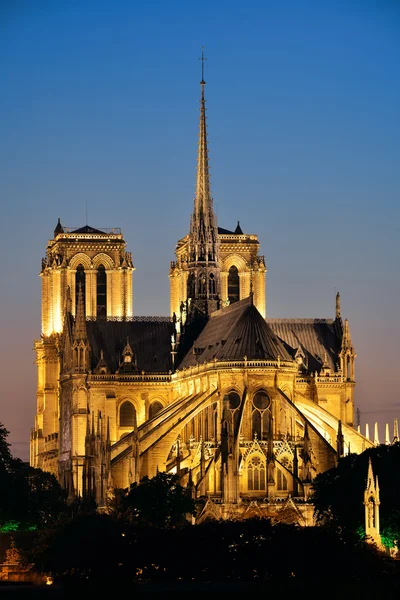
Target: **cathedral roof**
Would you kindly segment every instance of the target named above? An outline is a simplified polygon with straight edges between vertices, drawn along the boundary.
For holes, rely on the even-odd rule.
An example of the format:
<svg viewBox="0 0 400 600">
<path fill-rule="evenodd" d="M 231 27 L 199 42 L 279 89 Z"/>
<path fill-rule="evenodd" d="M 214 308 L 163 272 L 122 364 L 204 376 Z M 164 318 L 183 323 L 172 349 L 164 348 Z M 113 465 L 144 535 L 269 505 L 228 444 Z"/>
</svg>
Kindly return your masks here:
<svg viewBox="0 0 400 600">
<path fill-rule="evenodd" d="M 223 361 L 243 360 L 244 356 L 249 360 L 277 360 L 279 355 L 281 360 L 292 360 L 291 356 L 282 343 L 263 318 L 249 297 L 213 313 L 203 330 L 180 364 L 179 368 L 195 365 L 199 362 L 216 360 Z"/>
<path fill-rule="evenodd" d="M 103 350 L 104 361 L 113 374 L 117 371 L 122 360 L 122 355 L 128 339 L 135 357 L 138 372 L 167 372 L 172 369 L 171 354 L 171 337 L 173 330 L 173 323 L 168 319 L 144 318 L 143 320 L 137 318 L 131 321 L 87 321 L 87 336 L 92 349 L 91 358 L 91 366 L 93 371 L 98 364 L 101 357 L 101 350 Z"/>
<path fill-rule="evenodd" d="M 84 225 L 86 226 L 76 229 L 75 228 L 72 232 L 71 230 L 70 233 L 80 233 L 78 234 L 85 233 L 89 233 L 104 234 L 105 232 L 94 228 L 89 226 L 90 225 Z"/>
<path fill-rule="evenodd" d="M 300 347 L 306 351 L 308 364 L 306 369 L 311 372 L 320 371 L 323 364 L 326 352 L 327 364 L 335 371 L 337 371 L 338 356 L 341 348 L 341 338 L 342 338 L 340 321 L 331 319 L 315 318 L 317 319 L 267 319 L 268 324 L 278 337 L 283 341 L 288 352 L 294 357 L 296 350 Z"/>
</svg>

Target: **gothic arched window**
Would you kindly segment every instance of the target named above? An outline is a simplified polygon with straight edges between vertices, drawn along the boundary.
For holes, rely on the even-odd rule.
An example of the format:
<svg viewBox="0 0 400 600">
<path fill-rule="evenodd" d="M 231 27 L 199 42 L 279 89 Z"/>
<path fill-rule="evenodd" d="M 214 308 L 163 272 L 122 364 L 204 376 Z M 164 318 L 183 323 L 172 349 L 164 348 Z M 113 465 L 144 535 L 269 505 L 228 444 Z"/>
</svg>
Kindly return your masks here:
<svg viewBox="0 0 400 600">
<path fill-rule="evenodd" d="M 124 401 L 120 408 L 120 416 L 119 423 L 120 427 L 134 427 L 135 423 L 135 408 L 130 401 Z"/>
<path fill-rule="evenodd" d="M 277 469 L 277 489 L 280 490 L 286 491 L 288 489 L 286 476 L 284 474 L 280 469 Z"/>
<path fill-rule="evenodd" d="M 267 393 L 260 389 L 253 397 L 252 418 L 252 437 L 254 437 L 256 433 L 259 440 L 267 440 L 269 431 L 270 419 L 270 412 L 269 408 L 270 404 L 270 399 Z"/>
<path fill-rule="evenodd" d="M 161 411 L 163 407 L 162 403 L 158 401 L 155 401 L 151 403 L 149 409 L 149 417 L 150 419 L 154 417 L 157 413 Z"/>
<path fill-rule="evenodd" d="M 237 302 L 240 298 L 239 289 L 239 275 L 237 267 L 234 265 L 230 267 L 228 275 L 228 298 L 230 304 Z"/>
<path fill-rule="evenodd" d="M 216 285 L 215 278 L 213 273 L 211 273 L 209 277 L 209 293 L 211 296 L 216 294 Z"/>
<path fill-rule="evenodd" d="M 75 281 L 75 288 L 76 292 L 75 297 L 75 315 L 76 313 L 78 304 L 78 300 L 79 288 L 81 287 L 83 299 L 84 301 L 84 307 L 85 305 L 85 272 L 84 268 L 82 264 L 79 264 L 76 270 Z"/>
<path fill-rule="evenodd" d="M 238 432 L 239 425 L 240 419 L 240 413 L 239 409 L 241 401 L 239 394 L 235 391 L 231 391 L 228 393 L 229 403 L 229 407 L 232 413 L 233 419 L 233 429 L 235 436 Z"/>
<path fill-rule="evenodd" d="M 99 265 L 97 273 L 97 287 L 96 291 L 97 305 L 97 317 L 106 317 L 107 295 L 107 288 L 106 271 L 104 265 Z"/>
<path fill-rule="evenodd" d="M 265 462 L 262 458 L 258 456 L 254 456 L 251 460 L 249 460 L 247 465 L 248 485 L 248 490 L 260 491 L 266 489 L 265 466 Z"/>
</svg>

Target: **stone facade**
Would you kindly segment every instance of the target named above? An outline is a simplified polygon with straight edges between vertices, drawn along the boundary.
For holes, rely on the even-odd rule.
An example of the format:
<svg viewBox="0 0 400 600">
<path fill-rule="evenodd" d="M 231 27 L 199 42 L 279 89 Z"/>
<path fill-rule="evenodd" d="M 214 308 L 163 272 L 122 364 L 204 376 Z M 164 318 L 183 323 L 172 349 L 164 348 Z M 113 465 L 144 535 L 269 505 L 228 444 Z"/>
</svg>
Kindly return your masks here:
<svg viewBox="0 0 400 600">
<path fill-rule="evenodd" d="M 131 483 L 161 471 L 175 472 L 196 497 L 204 500 L 198 522 L 213 518 L 244 518 L 258 514 L 309 526 L 313 521 L 310 499 L 313 477 L 336 464 L 338 457 L 350 451 L 360 452 L 373 444 L 354 428 L 355 353 L 347 320 L 342 320 L 338 294 L 334 319 L 266 319 L 266 268 L 256 235 L 243 233 L 239 223 L 234 231 L 217 227 L 210 194 L 204 92 L 205 83 L 202 79 L 196 196 L 189 234 L 178 242 L 170 271 L 170 317 L 133 317 L 132 294 L 133 263 L 121 231 L 63 227 L 59 220 L 42 263 L 42 336 L 35 343 L 38 371 L 37 412 L 31 438 L 31 465 L 54 473 L 73 496 L 91 496 L 104 508 L 115 488 L 128 488 Z"/>
</svg>

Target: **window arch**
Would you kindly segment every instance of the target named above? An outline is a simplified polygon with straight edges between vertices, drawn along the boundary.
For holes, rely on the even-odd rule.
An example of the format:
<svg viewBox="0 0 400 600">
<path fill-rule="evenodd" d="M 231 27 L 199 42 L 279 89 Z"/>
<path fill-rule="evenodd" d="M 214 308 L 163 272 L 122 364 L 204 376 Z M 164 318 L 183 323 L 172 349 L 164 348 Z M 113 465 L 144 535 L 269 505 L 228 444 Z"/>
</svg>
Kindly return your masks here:
<svg viewBox="0 0 400 600">
<path fill-rule="evenodd" d="M 247 466 L 248 486 L 248 490 L 256 491 L 265 490 L 266 488 L 265 464 L 265 460 L 260 457 L 261 456 L 254 456 L 248 461 Z"/>
<path fill-rule="evenodd" d="M 237 267 L 234 265 L 230 267 L 228 274 L 228 295 L 229 303 L 231 304 L 235 302 L 239 301 L 240 297 L 239 290 L 239 275 Z"/>
<path fill-rule="evenodd" d="M 150 419 L 154 417 L 155 415 L 161 411 L 163 407 L 162 403 L 158 401 L 155 401 L 151 403 L 149 409 L 149 417 Z"/>
<path fill-rule="evenodd" d="M 98 268 L 97 275 L 96 289 L 97 311 L 97 317 L 101 317 L 105 318 L 107 314 L 106 312 L 107 302 L 107 287 L 106 270 L 103 264 L 100 264 Z"/>
<path fill-rule="evenodd" d="M 232 390 L 227 395 L 229 402 L 229 407 L 232 414 L 233 420 L 233 430 L 235 435 L 237 435 L 240 423 L 240 410 L 239 410 L 241 403 L 241 399 L 239 395 L 236 391 Z"/>
<path fill-rule="evenodd" d="M 287 479 L 283 472 L 279 469 L 277 469 L 277 489 L 282 491 L 286 491 L 288 489 L 287 480 Z"/>
<path fill-rule="evenodd" d="M 209 292 L 210 296 L 214 296 L 216 293 L 216 283 L 215 278 L 213 273 L 210 273 L 209 278 Z"/>
<path fill-rule="evenodd" d="M 134 427 L 135 423 L 135 415 L 136 413 L 135 408 L 130 401 L 126 401 L 121 404 L 120 410 L 120 416 L 119 423 L 120 427 Z"/>
<path fill-rule="evenodd" d="M 269 408 L 271 402 L 267 393 L 263 390 L 259 390 L 253 397 L 252 410 L 252 438 L 256 435 L 259 440 L 267 440 L 270 426 L 270 419 L 271 413 Z"/>
<path fill-rule="evenodd" d="M 81 287 L 83 299 L 84 301 L 84 307 L 85 305 L 85 270 L 83 265 L 81 264 L 80 263 L 77 267 L 75 277 L 75 308 L 76 306 L 75 312 L 76 314 L 78 303 L 79 288 Z"/>
</svg>

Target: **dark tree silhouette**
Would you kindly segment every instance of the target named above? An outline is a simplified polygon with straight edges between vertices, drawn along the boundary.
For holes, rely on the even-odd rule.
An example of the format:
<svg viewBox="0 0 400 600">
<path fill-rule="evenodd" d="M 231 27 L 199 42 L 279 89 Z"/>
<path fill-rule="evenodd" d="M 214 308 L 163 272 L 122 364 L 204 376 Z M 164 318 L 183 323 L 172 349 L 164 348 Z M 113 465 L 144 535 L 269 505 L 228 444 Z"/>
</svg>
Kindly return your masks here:
<svg viewBox="0 0 400 600">
<path fill-rule="evenodd" d="M 154 478 L 145 477 L 138 483 L 132 484 L 128 493 L 120 499 L 122 508 L 132 523 L 158 527 L 175 527 L 188 524 L 188 516 L 195 514 L 195 504 L 191 497 L 188 489 L 181 486 L 177 475 L 160 472 Z"/>
</svg>

